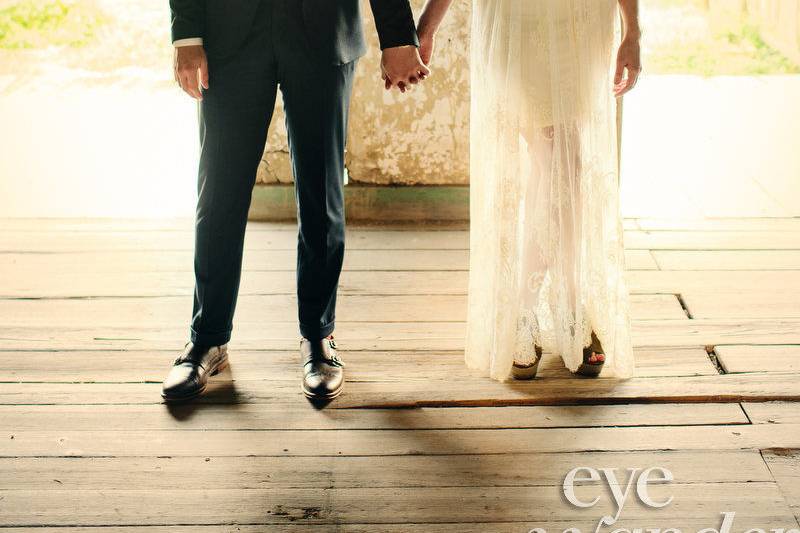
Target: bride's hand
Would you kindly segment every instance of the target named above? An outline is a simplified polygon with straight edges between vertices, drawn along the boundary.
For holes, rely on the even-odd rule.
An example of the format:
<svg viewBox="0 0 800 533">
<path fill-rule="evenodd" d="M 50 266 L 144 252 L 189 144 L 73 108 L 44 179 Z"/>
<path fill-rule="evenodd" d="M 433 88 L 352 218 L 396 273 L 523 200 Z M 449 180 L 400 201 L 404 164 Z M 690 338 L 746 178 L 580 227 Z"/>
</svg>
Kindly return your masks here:
<svg viewBox="0 0 800 533">
<path fill-rule="evenodd" d="M 430 65 L 435 47 L 435 33 L 431 32 L 419 31 L 419 44 L 420 42 L 419 52 L 422 60 L 425 65 Z"/>
<path fill-rule="evenodd" d="M 632 89 L 636 84 L 641 71 L 640 50 L 639 38 L 624 38 L 621 43 L 617 54 L 616 69 L 614 80 L 613 92 L 615 97 L 620 97 Z M 627 76 L 623 78 L 625 70 L 627 70 Z"/>
</svg>

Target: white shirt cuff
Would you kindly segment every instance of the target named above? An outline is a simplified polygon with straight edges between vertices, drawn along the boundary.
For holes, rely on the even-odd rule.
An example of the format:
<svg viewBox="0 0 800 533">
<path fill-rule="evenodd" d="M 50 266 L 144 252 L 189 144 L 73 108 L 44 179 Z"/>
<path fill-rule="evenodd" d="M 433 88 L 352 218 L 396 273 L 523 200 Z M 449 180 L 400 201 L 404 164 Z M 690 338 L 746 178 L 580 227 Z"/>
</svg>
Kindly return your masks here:
<svg viewBox="0 0 800 533">
<path fill-rule="evenodd" d="M 203 39 L 199 37 L 192 38 L 180 39 L 173 42 L 173 46 L 178 47 L 198 45 L 203 46 Z"/>
</svg>

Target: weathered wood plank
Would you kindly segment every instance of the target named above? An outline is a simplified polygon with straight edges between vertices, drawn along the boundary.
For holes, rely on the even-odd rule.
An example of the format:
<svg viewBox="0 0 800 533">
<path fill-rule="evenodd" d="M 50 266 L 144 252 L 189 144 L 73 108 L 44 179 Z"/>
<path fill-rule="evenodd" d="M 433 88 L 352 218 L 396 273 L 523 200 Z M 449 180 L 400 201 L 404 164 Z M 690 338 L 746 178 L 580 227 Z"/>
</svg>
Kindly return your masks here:
<svg viewBox="0 0 800 533">
<path fill-rule="evenodd" d="M 351 524 L 332 524 L 316 525 L 301 523 L 279 524 L 269 524 L 269 533 L 330 533 L 331 531 L 353 533 L 485 533 L 489 531 L 493 533 L 522 533 L 538 528 L 548 531 L 561 532 L 569 528 L 575 528 L 580 531 L 594 531 L 597 527 L 598 520 L 574 518 L 566 521 L 548 521 L 541 520 L 522 522 L 485 522 L 473 524 L 457 523 Z M 148 533 L 173 533 L 177 526 L 138 526 L 113 526 L 4 528 L 4 533 L 129 533 L 133 531 Z M 774 529 L 791 530 L 792 524 L 787 526 L 786 517 L 746 517 L 736 516 L 735 525 L 736 530 L 746 531 L 755 528 L 767 530 Z M 695 532 L 709 527 L 720 528 L 721 517 L 714 519 L 701 518 L 669 517 L 669 527 L 679 530 Z M 234 526 L 230 525 L 210 526 L 192 525 L 191 530 L 200 533 L 263 533 L 265 525 L 243 525 L 238 523 Z M 631 531 L 642 526 L 643 521 L 638 519 L 621 519 L 614 524 L 615 528 L 624 528 Z M 657 524 L 647 522 L 657 528 Z"/>
<path fill-rule="evenodd" d="M 0 236 L 0 252 L 38 252 L 124 250 L 191 250 L 193 245 L 193 231 L 184 229 L 166 229 L 154 231 L 139 231 L 133 229 L 126 231 L 54 231 L 40 230 L 3 232 Z M 627 249 L 665 250 L 800 250 L 800 236 L 797 231 L 652 231 L 631 229 L 625 231 L 625 243 Z M 430 228 L 420 229 L 350 228 L 346 238 L 348 246 L 352 249 L 468 249 L 468 232 L 464 230 Z M 296 245 L 296 230 L 291 226 L 261 226 L 249 224 L 245 246 L 249 249 L 292 250 Z"/>
<path fill-rule="evenodd" d="M 715 345 L 715 352 L 720 363 L 727 373 L 748 372 L 787 372 L 800 374 L 800 345 Z"/>
<path fill-rule="evenodd" d="M 310 524 L 434 522 L 447 523 L 477 523 L 499 521 L 541 521 L 599 517 L 617 512 L 612 498 L 605 493 L 592 509 L 580 511 L 562 501 L 563 496 L 556 490 L 543 491 L 538 487 L 459 487 L 446 490 L 440 488 L 292 489 L 192 489 L 161 491 L 59 491 L 57 499 L 37 491 L 6 491 L 0 503 L 0 525 L 125 524 L 228 524 L 242 522 L 249 524 L 286 524 L 296 522 Z M 661 501 L 674 495 L 672 503 L 663 509 L 654 509 L 631 497 L 621 515 L 624 520 L 662 520 L 674 517 L 705 519 L 712 523 L 718 521 L 720 509 L 735 509 L 737 516 L 768 520 L 783 519 L 790 524 L 794 517 L 775 483 L 732 483 L 728 484 L 673 484 L 652 486 L 650 494 Z M 585 501 L 598 494 L 598 487 L 577 487 L 576 494 Z"/>
<path fill-rule="evenodd" d="M 86 267 L 63 271 L 58 262 L 48 258 L 51 262 L 47 270 L 27 269 L 24 260 L 0 270 L 0 275 L 8 282 L 0 291 L 0 298 L 51 298 L 173 296 L 190 295 L 195 279 L 191 272 L 145 270 L 133 271 Z M 775 290 L 800 295 L 800 276 L 800 271 L 677 271 L 633 270 L 626 273 L 628 288 L 633 294 L 660 294 L 693 291 L 706 292 L 736 292 L 761 293 Z M 386 264 L 372 270 L 360 269 L 345 271 L 342 276 L 340 290 L 341 294 L 466 294 L 468 274 L 464 268 L 453 270 L 457 265 L 451 264 L 451 269 L 432 270 L 428 268 L 401 270 L 390 270 Z M 240 291 L 240 295 L 277 294 L 295 294 L 295 274 L 293 269 L 271 271 L 247 271 L 243 273 Z M 5 276 L 3 270 L 9 271 Z"/>
<path fill-rule="evenodd" d="M 785 232 L 718 231 L 643 231 L 632 230 L 624 232 L 625 246 L 628 249 L 671 250 L 800 250 L 800 232 L 793 231 Z"/>
<path fill-rule="evenodd" d="M 79 276 L 88 272 L 105 273 L 121 273 L 166 272 L 191 273 L 193 269 L 193 252 L 189 250 L 167 251 L 120 251 L 37 253 L 0 253 L 0 274 L 33 277 L 58 274 Z M 467 270 L 469 250 L 443 250 L 346 250 L 343 271 L 421 271 L 434 270 L 438 271 Z M 296 250 L 247 250 L 243 256 L 243 272 L 261 272 L 296 271 Z M 636 250 L 631 256 L 643 263 L 649 255 Z M 652 259 L 646 264 L 654 267 Z"/>
<path fill-rule="evenodd" d="M 693 291 L 707 293 L 763 293 L 769 291 L 795 293 L 800 299 L 800 270 L 794 271 L 737 271 L 727 270 L 694 271 L 655 270 L 651 271 L 630 271 L 626 273 L 628 288 L 632 293 L 674 293 L 679 294 Z"/>
<path fill-rule="evenodd" d="M 759 250 L 753 251 L 735 250 L 705 250 L 695 251 L 673 250 L 653 250 L 651 253 L 659 267 L 663 270 L 711 271 L 724 270 L 800 270 L 800 250 Z"/>
<path fill-rule="evenodd" d="M 0 368 L 5 369 L 0 381 L 27 382 L 159 382 L 176 356 L 176 351 L 123 351 L 112 354 L 106 351 L 36 352 L 10 352 L 0 352 Z M 463 352 L 415 351 L 394 352 L 355 351 L 348 353 L 342 350 L 343 358 L 347 363 L 348 381 L 362 381 L 451 380 L 482 375 L 465 367 Z M 702 347 L 639 348 L 635 351 L 638 377 L 652 377 L 702 375 L 714 375 L 718 373 Z M 222 374 L 235 380 L 296 380 L 299 367 L 299 357 L 296 351 L 269 351 L 231 350 L 230 359 L 231 367 Z M 540 364 L 539 377 L 544 378 L 571 378 L 560 357 L 547 353 Z"/>
<path fill-rule="evenodd" d="M 625 469 L 658 466 L 669 469 L 678 483 L 696 483 L 769 482 L 773 481 L 759 451 L 708 451 L 614 452 L 428 456 L 418 455 L 370 457 L 127 457 L 74 459 L 52 457 L 30 458 L 0 458 L 0 475 L 3 490 L 70 490 L 74 489 L 115 490 L 143 487 L 153 490 L 171 489 L 182 484 L 187 472 L 193 472 L 197 485 L 223 489 L 285 488 L 431 487 L 560 486 L 566 473 L 577 465 Z"/>
<path fill-rule="evenodd" d="M 800 424 L 764 424 L 759 425 L 570 428 L 453 430 L 432 430 L 384 429 L 335 431 L 325 430 L 283 430 L 249 431 L 207 430 L 201 432 L 157 430 L 75 431 L 67 430 L 5 431 L 0 443 L 0 457 L 34 457 L 45 456 L 72 457 L 161 456 L 340 456 L 490 454 L 601 451 L 705 450 L 738 450 L 772 448 L 800 448 Z"/>
<path fill-rule="evenodd" d="M 87 350 L 128 350 L 132 349 L 181 351 L 188 338 L 188 316 L 171 324 L 147 327 L 131 324 L 114 327 L 83 324 L 78 327 L 50 327 L 46 325 L 11 327 L 0 325 L 0 351 L 15 350 L 51 350 L 62 351 Z M 337 337 L 346 351 L 365 350 L 384 350 L 403 351 L 426 350 L 463 350 L 465 324 L 461 322 L 352 322 L 337 320 Z M 280 321 L 270 321 L 259 325 L 234 323 L 232 347 L 236 349 L 277 350 L 297 350 L 300 336 L 296 322 L 286 322 L 285 318 Z"/>
<path fill-rule="evenodd" d="M 194 219 L 187 217 L 142 219 L 132 218 L 94 218 L 88 219 L 66 218 L 8 218 L 0 217 L 0 230 L 5 231 L 41 232 L 110 231 L 152 231 L 175 230 L 192 231 L 194 227 Z M 750 217 L 736 218 L 731 217 L 719 218 L 642 218 L 623 218 L 623 223 L 626 230 L 638 229 L 652 231 L 696 230 L 701 231 L 800 231 L 800 219 L 781 217 L 759 218 Z M 257 221 L 250 221 L 247 229 L 251 231 L 269 231 L 278 230 L 295 231 L 295 224 Z M 381 229 L 380 225 L 351 225 L 351 227 L 363 231 Z M 451 226 L 438 224 L 431 229 Z M 453 224 L 465 228 L 465 224 Z"/>
<path fill-rule="evenodd" d="M 74 264 L 61 262 L 66 254 L 46 255 L 24 254 L 0 254 L 0 276 L 8 281 L 0 291 L 0 298 L 30 298 L 142 296 L 177 296 L 191 294 L 194 282 L 190 257 L 186 257 L 183 267 L 172 270 L 161 258 L 162 254 L 151 253 L 147 258 L 144 254 L 119 252 L 114 254 L 75 254 Z M 357 256 L 345 268 L 340 287 L 341 294 L 465 294 L 467 288 L 466 251 L 444 251 L 392 251 L 378 252 L 354 251 L 346 256 Z M 294 294 L 296 284 L 293 259 L 283 267 L 268 261 L 265 267 L 245 268 L 239 294 Z M 633 266 L 637 268 L 656 268 L 649 255 L 645 255 Z M 444 254 L 441 258 L 425 258 L 432 254 Z M 424 258 L 417 264 L 413 263 L 416 256 Z M 288 257 L 289 252 L 281 252 Z M 102 255 L 112 257 L 92 257 Z"/>
<path fill-rule="evenodd" d="M 700 218 L 692 219 L 639 218 L 625 220 L 630 223 L 625 229 L 638 229 L 648 231 L 751 231 L 757 232 L 770 231 L 800 232 L 800 218 Z M 637 224 L 632 225 L 633 221 Z"/>
<path fill-rule="evenodd" d="M 780 491 L 793 511 L 796 517 L 800 522 L 800 450 L 796 449 L 790 450 L 765 450 L 763 453 L 764 460 L 767 464 L 778 485 Z"/>
<path fill-rule="evenodd" d="M 421 381 L 349 382 L 342 395 L 328 408 L 368 407 L 379 408 L 442 406 L 555 405 L 626 403 L 721 403 L 747 401 L 800 400 L 800 380 L 793 374 L 760 374 L 743 374 L 635 379 L 620 381 L 609 379 L 588 380 L 576 377 L 560 379 L 537 379 L 531 382 L 496 382 L 486 378 L 462 377 L 455 381 L 440 380 L 435 387 Z M 0 383 L 0 405 L 85 404 L 160 404 L 160 383 L 79 384 L 57 383 Z M 195 402 L 199 410 L 206 404 L 278 403 L 306 403 L 299 389 L 298 382 L 245 380 L 235 381 L 213 378 L 206 395 Z"/>
<path fill-rule="evenodd" d="M 800 423 L 800 403 L 790 402 L 775 402 L 753 403 L 747 402 L 742 404 L 743 408 L 753 424 L 791 424 Z"/>
<path fill-rule="evenodd" d="M 625 267 L 627 271 L 650 270 L 657 270 L 658 266 L 652 254 L 649 250 L 626 250 L 624 251 L 625 263 Z"/>
<path fill-rule="evenodd" d="M 13 277 L 8 278 L 15 288 L 0 288 L 0 299 L 62 299 L 172 297 L 191 299 L 194 286 L 194 275 L 188 272 L 114 272 L 94 273 L 88 270 L 82 274 L 63 275 L 59 273 L 40 277 L 20 279 Z M 467 272 L 421 271 L 380 271 L 370 272 L 356 271 L 343 273 L 339 287 L 339 295 L 456 295 L 467 294 Z M 242 275 L 239 296 L 274 295 L 294 295 L 296 291 L 296 276 L 293 270 L 273 272 L 246 272 Z"/>
<path fill-rule="evenodd" d="M 6 326 L 80 327 L 89 324 L 96 328 L 136 326 L 160 326 L 172 323 L 185 323 L 191 315 L 191 297 L 183 297 L 34 300 L 0 300 L 0 313 Z M 465 295 L 429 295 L 422 298 L 418 295 L 387 296 L 346 294 L 337 300 L 337 317 L 343 321 L 376 322 L 444 322 L 465 320 L 467 299 Z M 237 300 L 237 323 L 263 328 L 264 323 L 283 320 L 297 315 L 296 297 L 287 295 L 244 295 Z M 639 319 L 680 319 L 687 318 L 675 295 L 635 295 L 631 297 L 631 313 Z"/>
<path fill-rule="evenodd" d="M 792 287 L 788 287 L 784 290 L 765 290 L 761 292 L 744 291 L 740 292 L 710 292 L 695 290 L 683 292 L 681 295 L 691 315 L 696 318 L 734 318 L 738 319 L 755 318 L 800 318 L 800 293 Z"/>
<path fill-rule="evenodd" d="M 14 326 L 0 325 L 0 351 L 37 350 L 73 351 L 78 350 L 180 350 L 188 337 L 188 316 L 172 323 L 146 327 L 136 324 L 94 327 L 90 324 L 55 327 L 46 324 Z M 637 320 L 632 321 L 633 343 L 638 347 L 704 346 L 722 344 L 800 344 L 800 319 L 751 319 Z M 337 323 L 337 336 L 345 350 L 456 351 L 464 349 L 465 322 L 354 322 L 340 319 Z M 296 350 L 299 338 L 296 322 L 272 321 L 261 324 L 242 323 L 234 323 L 232 346 L 236 349 Z"/>
<path fill-rule="evenodd" d="M 0 230 L 6 231 L 29 232 L 65 233 L 84 232 L 88 233 L 127 232 L 147 232 L 176 231 L 193 232 L 195 227 L 194 217 L 140 218 L 104 218 L 100 217 L 86 218 L 20 218 L 0 217 Z M 365 231 L 378 231 L 388 229 L 439 231 L 444 229 L 451 230 L 468 230 L 468 223 L 443 221 L 432 224 L 413 224 L 409 225 L 398 223 L 383 224 L 379 222 L 371 223 L 348 223 L 350 230 Z M 246 225 L 249 232 L 274 231 L 297 232 L 296 224 L 289 222 L 251 221 Z"/>
<path fill-rule="evenodd" d="M 298 403 L 278 405 L 207 405 L 200 409 L 188 404 L 166 407 L 159 405 L 119 405 L 112 408 L 105 405 L 84 405 L 74 406 L 54 405 L 0 406 L 0 431 L 8 432 L 63 429 L 74 431 L 113 430 L 233 430 L 322 429 L 335 430 L 358 429 L 477 429 L 575 427 L 741 424 L 749 423 L 738 404 L 698 404 L 689 409 L 680 404 L 585 406 L 552 406 L 449 408 L 426 408 L 393 410 L 379 409 L 340 409 L 320 410 Z"/>
<path fill-rule="evenodd" d="M 149 251 L 174 250 L 192 250 L 194 246 L 194 235 L 192 231 L 179 230 L 141 231 L 105 231 L 56 232 L 38 231 L 0 233 L 0 252 L 48 253 L 59 252 L 94 252 L 106 250 Z M 468 250 L 468 232 L 461 230 L 414 229 L 377 229 L 371 230 L 349 229 L 346 236 L 346 246 L 352 250 L 403 250 L 422 249 L 439 250 L 443 249 Z M 287 226 L 285 230 L 272 228 L 262 231 L 246 231 L 245 250 L 295 250 L 297 245 L 297 234 Z"/>
<path fill-rule="evenodd" d="M 800 400 L 800 384 L 794 374 L 736 374 L 732 375 L 698 376 L 634 379 L 623 381 L 603 379 L 588 383 L 579 379 L 544 379 L 529 383 L 510 382 L 500 387 L 482 380 L 470 381 L 462 380 L 469 391 L 459 393 L 457 385 L 444 381 L 433 390 L 425 390 L 421 383 L 413 382 L 398 383 L 393 387 L 379 388 L 381 384 L 355 383 L 348 388 L 350 393 L 338 399 L 337 407 L 456 405 L 552 404 L 656 402 L 722 402 L 742 401 Z"/>
<path fill-rule="evenodd" d="M 96 252 L 25 253 L 0 253 L 0 275 L 33 278 L 43 275 L 84 275 L 88 272 L 104 273 L 147 272 L 193 272 L 193 254 L 191 250 L 137 251 L 114 251 L 104 250 Z M 345 254 L 343 271 L 467 271 L 469 251 L 465 249 L 383 250 L 348 250 Z M 296 271 L 296 250 L 246 250 L 243 259 L 243 272 L 253 272 Z M 626 265 L 629 270 L 651 270 L 657 267 L 648 250 L 631 250 L 626 252 Z"/>
<path fill-rule="evenodd" d="M 194 278 L 191 272 L 94 272 L 89 268 L 81 272 L 66 273 L 57 271 L 33 275 L 29 272 L 4 276 L 8 283 L 0 292 L 0 298 L 54 298 L 186 296 L 192 293 Z M 750 293 L 756 295 L 774 291 L 800 298 L 800 275 L 800 271 L 704 271 L 627 271 L 628 288 L 635 295 L 695 292 L 708 293 Z M 340 294 L 424 295 L 429 294 L 466 294 L 468 275 L 466 271 L 383 271 L 379 269 L 375 271 L 351 271 L 342 273 Z M 295 294 L 295 273 L 288 271 L 244 272 L 240 289 L 240 295 Z"/>
<path fill-rule="evenodd" d="M 688 345 L 707 345 L 743 343 L 750 344 L 800 344 L 800 320 L 791 318 L 785 319 L 780 318 L 770 319 L 759 318 L 755 319 L 705 319 L 696 317 L 692 320 L 651 320 L 634 321 L 632 331 L 635 345 L 640 346 Z"/>
<path fill-rule="evenodd" d="M 30 298 L 39 299 L 72 298 L 190 296 L 194 285 L 194 275 L 190 272 L 169 272 L 147 271 L 126 272 L 125 270 L 96 272 L 90 267 L 80 271 L 62 272 L 55 263 L 51 272 L 37 272 L 25 271 L 23 266 L 15 267 L 14 273 L 2 277 L 7 280 L 7 285 L 0 289 L 0 299 Z M 340 294 L 422 295 L 435 294 L 466 294 L 468 274 L 465 270 L 376 270 L 372 271 L 360 270 L 344 271 L 340 283 Z M 251 271 L 243 272 L 239 295 L 290 295 L 296 292 L 296 279 L 294 270 L 279 271 Z M 630 287 L 633 293 L 677 293 L 684 284 L 676 283 L 668 276 L 660 276 L 656 278 L 634 278 L 634 284 Z M 692 287 L 704 288 L 699 279 L 686 285 Z M 646 287 L 669 287 L 653 290 Z M 789 278 L 786 283 L 793 283 L 795 279 Z"/>
</svg>

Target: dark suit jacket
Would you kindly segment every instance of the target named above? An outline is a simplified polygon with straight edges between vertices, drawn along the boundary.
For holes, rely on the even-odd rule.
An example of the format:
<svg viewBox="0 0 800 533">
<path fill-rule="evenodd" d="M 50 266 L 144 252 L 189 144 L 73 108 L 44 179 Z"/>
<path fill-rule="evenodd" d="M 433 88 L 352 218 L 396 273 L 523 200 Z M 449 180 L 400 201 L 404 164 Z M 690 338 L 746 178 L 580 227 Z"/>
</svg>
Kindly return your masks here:
<svg viewBox="0 0 800 533">
<path fill-rule="evenodd" d="M 234 52 L 246 37 L 259 0 L 170 0 L 173 40 L 202 36 L 207 53 L 220 56 Z M 366 49 L 358 0 L 291 0 L 302 2 L 307 37 L 312 47 L 319 52 L 321 60 L 339 64 L 349 63 L 364 54 Z M 409 0 L 370 0 L 378 32 L 381 49 L 404 45 L 419 45 Z"/>
</svg>

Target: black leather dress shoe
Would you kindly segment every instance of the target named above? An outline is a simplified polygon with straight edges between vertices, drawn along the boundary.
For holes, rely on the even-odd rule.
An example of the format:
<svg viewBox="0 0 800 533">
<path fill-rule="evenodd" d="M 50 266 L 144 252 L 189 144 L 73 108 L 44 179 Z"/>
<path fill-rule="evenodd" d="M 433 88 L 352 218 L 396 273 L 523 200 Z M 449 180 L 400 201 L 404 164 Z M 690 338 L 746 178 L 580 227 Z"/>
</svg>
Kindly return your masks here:
<svg viewBox="0 0 800 533">
<path fill-rule="evenodd" d="M 167 401 L 179 401 L 191 399 L 203 393 L 206 387 L 209 377 L 217 374 L 227 366 L 228 362 L 227 345 L 211 347 L 198 347 L 189 342 L 183 354 L 174 361 L 174 365 L 163 383 L 162 392 L 162 398 Z"/>
<path fill-rule="evenodd" d="M 327 338 L 315 341 L 310 341 L 304 338 L 301 342 L 300 350 L 303 364 L 303 372 L 302 391 L 308 399 L 320 401 L 330 400 L 336 397 L 341 393 L 344 381 L 343 362 L 339 359 L 335 349 L 336 345 L 332 338 Z"/>
</svg>

